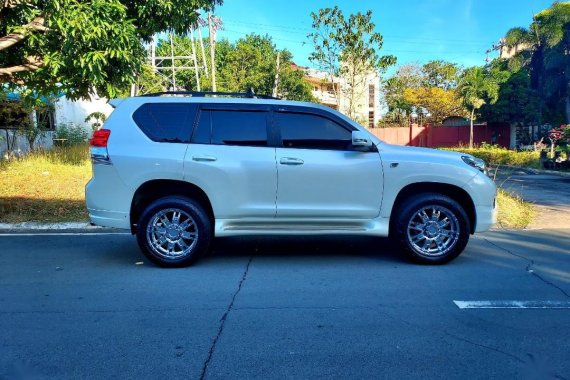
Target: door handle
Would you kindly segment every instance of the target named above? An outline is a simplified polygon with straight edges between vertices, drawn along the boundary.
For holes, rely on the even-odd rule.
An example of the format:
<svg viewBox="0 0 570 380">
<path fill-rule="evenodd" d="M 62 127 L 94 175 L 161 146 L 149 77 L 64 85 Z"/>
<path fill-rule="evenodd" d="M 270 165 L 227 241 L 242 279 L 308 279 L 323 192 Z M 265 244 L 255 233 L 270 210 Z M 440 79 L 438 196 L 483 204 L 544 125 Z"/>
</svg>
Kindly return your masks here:
<svg viewBox="0 0 570 380">
<path fill-rule="evenodd" d="M 203 155 L 195 155 L 197 156 L 192 156 L 192 160 L 198 162 L 213 162 L 217 160 L 217 158 L 213 156 Z"/>
<path fill-rule="evenodd" d="M 284 157 L 280 159 L 280 164 L 285 165 L 303 165 L 304 163 L 305 162 L 301 159 L 288 157 Z"/>
</svg>

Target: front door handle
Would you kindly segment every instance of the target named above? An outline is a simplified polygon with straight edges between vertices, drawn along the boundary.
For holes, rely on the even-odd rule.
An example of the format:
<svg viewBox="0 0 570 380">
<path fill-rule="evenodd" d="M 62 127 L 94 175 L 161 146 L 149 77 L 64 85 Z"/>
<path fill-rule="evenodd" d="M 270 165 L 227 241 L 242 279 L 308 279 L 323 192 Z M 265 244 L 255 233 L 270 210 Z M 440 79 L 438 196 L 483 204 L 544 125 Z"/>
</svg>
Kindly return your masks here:
<svg viewBox="0 0 570 380">
<path fill-rule="evenodd" d="M 196 156 L 192 156 L 192 160 L 198 162 L 213 162 L 217 160 L 217 158 L 213 156 L 203 155 L 194 155 Z"/>
<path fill-rule="evenodd" d="M 284 157 L 280 159 L 280 164 L 285 165 L 303 165 L 304 163 L 305 162 L 301 159 L 288 157 Z"/>
</svg>

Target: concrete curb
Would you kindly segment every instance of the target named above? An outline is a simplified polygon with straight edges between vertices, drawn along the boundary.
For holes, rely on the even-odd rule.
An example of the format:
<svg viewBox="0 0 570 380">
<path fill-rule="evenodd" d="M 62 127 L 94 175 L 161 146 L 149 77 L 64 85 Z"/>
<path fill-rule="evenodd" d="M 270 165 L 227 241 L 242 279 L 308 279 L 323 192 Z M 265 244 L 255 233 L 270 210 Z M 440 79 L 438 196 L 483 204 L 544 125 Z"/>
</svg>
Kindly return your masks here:
<svg viewBox="0 0 570 380">
<path fill-rule="evenodd" d="M 525 167 L 508 165 L 501 165 L 499 166 L 499 170 L 500 172 L 500 168 L 506 168 L 514 170 L 521 170 L 530 172 L 533 174 L 544 174 L 555 175 L 563 177 L 570 177 L 570 172 L 565 172 L 549 170 L 541 169 L 537 169 Z M 494 166 L 491 170 L 495 170 Z"/>
<path fill-rule="evenodd" d="M 30 234 L 69 233 L 89 234 L 112 233 L 110 234 L 121 233 L 130 234 L 130 231 L 128 231 L 111 228 L 97 226 L 93 226 L 86 222 L 74 222 L 52 223 L 23 222 L 21 223 L 0 223 L 0 236 L 4 234 L 13 234 L 15 233 Z"/>
</svg>

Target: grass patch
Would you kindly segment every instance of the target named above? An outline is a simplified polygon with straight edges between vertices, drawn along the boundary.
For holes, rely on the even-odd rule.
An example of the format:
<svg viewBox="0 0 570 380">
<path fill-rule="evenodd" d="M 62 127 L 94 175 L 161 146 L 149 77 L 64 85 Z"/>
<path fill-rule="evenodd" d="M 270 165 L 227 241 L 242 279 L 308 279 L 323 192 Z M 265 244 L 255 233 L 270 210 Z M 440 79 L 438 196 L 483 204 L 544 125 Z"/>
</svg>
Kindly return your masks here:
<svg viewBox="0 0 570 380">
<path fill-rule="evenodd" d="M 528 203 L 523 201 L 519 196 L 513 195 L 502 189 L 498 189 L 497 199 L 499 208 L 498 221 L 498 226 L 505 228 L 512 228 L 521 229 L 526 227 L 534 219 L 535 213 L 534 207 Z"/>
<path fill-rule="evenodd" d="M 91 177 L 91 167 L 88 146 L 84 145 L 56 148 L 52 150 L 35 152 L 17 160 L 0 162 L 0 222 L 7 223 L 14 223 L 31 221 L 42 222 L 87 221 L 88 217 L 85 205 L 84 188 Z"/>
<path fill-rule="evenodd" d="M 540 159 L 540 152 L 536 151 L 515 151 L 496 146 L 488 145 L 484 145 L 471 149 L 465 147 L 441 148 L 443 149 L 470 154 L 476 157 L 483 159 L 487 164 L 492 166 L 505 165 L 519 166 L 539 169 L 541 168 Z"/>
</svg>

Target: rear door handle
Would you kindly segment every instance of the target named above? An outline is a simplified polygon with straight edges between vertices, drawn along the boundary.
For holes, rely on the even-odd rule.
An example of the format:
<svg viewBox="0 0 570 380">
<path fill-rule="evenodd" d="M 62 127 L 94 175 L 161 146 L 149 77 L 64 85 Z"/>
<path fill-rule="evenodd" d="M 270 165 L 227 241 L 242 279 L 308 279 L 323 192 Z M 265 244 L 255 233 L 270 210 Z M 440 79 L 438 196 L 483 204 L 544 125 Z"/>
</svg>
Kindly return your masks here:
<svg viewBox="0 0 570 380">
<path fill-rule="evenodd" d="M 197 156 L 192 156 L 192 160 L 198 162 L 213 162 L 217 160 L 217 158 L 213 156 L 203 155 L 195 155 Z"/>
<path fill-rule="evenodd" d="M 284 157 L 280 159 L 280 164 L 285 165 L 303 165 L 304 163 L 305 162 L 301 159 L 288 157 Z"/>
</svg>

